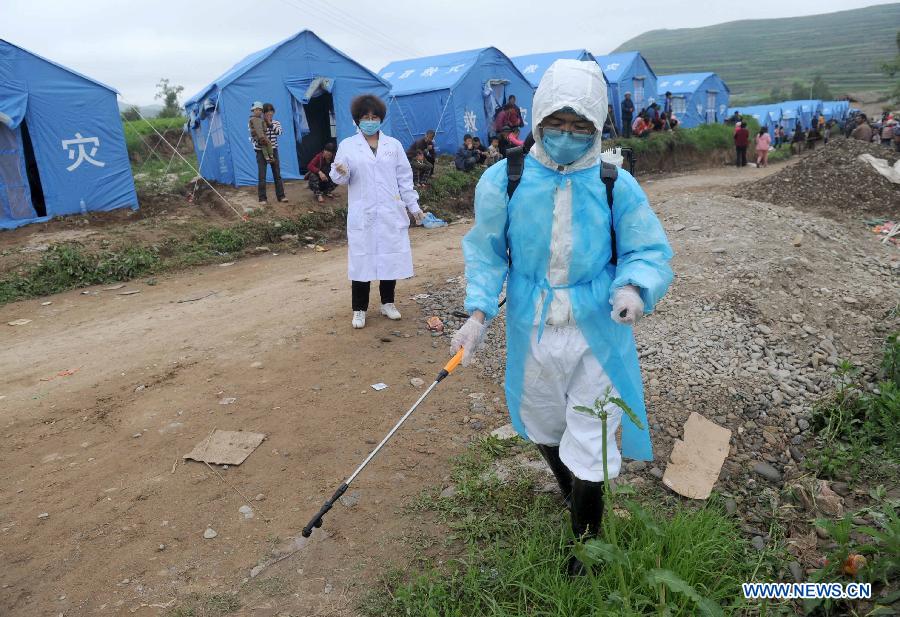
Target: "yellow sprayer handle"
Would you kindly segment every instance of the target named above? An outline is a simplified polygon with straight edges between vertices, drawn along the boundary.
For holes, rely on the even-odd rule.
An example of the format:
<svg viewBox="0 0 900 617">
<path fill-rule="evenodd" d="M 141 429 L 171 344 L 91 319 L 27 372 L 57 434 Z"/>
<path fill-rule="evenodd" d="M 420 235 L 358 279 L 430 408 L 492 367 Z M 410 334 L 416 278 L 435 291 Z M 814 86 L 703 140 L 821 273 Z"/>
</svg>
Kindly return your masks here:
<svg viewBox="0 0 900 617">
<path fill-rule="evenodd" d="M 464 354 L 464 349 L 460 348 L 458 352 L 452 357 L 444 367 L 448 374 L 453 372 L 457 368 L 461 362 Z"/>
</svg>

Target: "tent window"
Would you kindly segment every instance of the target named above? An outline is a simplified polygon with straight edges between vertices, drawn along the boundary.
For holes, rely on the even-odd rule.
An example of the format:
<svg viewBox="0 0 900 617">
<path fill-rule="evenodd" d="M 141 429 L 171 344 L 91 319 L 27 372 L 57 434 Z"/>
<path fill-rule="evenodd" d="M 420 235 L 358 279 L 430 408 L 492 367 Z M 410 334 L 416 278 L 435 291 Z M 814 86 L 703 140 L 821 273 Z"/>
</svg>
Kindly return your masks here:
<svg viewBox="0 0 900 617">
<path fill-rule="evenodd" d="M 681 96 L 673 96 L 672 101 L 672 110 L 677 116 L 685 114 L 687 109 L 685 97 Z"/>
<path fill-rule="evenodd" d="M 707 122 L 712 123 L 716 122 L 716 115 L 717 93 L 714 91 L 708 91 L 707 93 L 706 110 Z"/>
<path fill-rule="evenodd" d="M 0 122 L 0 219 L 7 218 L 17 220 L 34 218 L 36 214 L 30 203 L 28 192 L 22 172 L 21 152 L 16 133 Z"/>
<path fill-rule="evenodd" d="M 225 142 L 225 136 L 223 124 L 219 112 L 215 111 L 211 116 L 209 126 L 210 136 L 210 140 L 214 148 L 218 148 L 224 146 Z"/>
<path fill-rule="evenodd" d="M 639 108 L 643 107 L 644 95 L 644 78 L 634 78 L 633 81 L 633 89 L 634 93 L 633 96 L 635 107 Z"/>
</svg>

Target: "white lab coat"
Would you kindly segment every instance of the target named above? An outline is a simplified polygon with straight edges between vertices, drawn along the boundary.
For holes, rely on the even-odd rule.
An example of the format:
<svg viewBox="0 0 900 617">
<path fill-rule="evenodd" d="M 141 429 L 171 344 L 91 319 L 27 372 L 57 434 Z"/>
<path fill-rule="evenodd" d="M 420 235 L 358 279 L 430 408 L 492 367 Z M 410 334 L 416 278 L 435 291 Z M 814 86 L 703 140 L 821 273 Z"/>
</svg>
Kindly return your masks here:
<svg viewBox="0 0 900 617">
<path fill-rule="evenodd" d="M 362 132 L 340 142 L 330 173 L 332 180 L 338 184 L 349 184 L 347 225 L 348 249 L 348 278 L 357 281 L 393 280 L 413 277 L 413 266 L 408 231 L 410 223 L 407 212 L 414 214 L 420 212 L 417 193 L 414 189 L 412 171 L 404 150 L 396 139 L 380 133 L 377 154 L 373 154 Z M 341 174 L 337 169 L 338 165 L 346 166 L 347 174 Z"/>
</svg>

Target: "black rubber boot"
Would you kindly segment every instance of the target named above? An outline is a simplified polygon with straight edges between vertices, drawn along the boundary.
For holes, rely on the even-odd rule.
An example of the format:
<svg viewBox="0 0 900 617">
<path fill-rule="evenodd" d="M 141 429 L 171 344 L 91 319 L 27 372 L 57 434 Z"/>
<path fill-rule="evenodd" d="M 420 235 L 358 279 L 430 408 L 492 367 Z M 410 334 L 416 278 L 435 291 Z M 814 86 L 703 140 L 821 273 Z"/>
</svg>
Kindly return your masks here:
<svg viewBox="0 0 900 617">
<path fill-rule="evenodd" d="M 576 538 L 583 541 L 599 536 L 604 506 L 603 497 L 604 482 L 592 482 L 573 477 L 571 498 L 572 502 L 571 511 L 572 529 Z M 568 563 L 568 573 L 573 576 L 581 576 L 587 573 L 584 564 L 573 555 Z"/>
<path fill-rule="evenodd" d="M 559 446 L 553 446 L 537 444 L 538 449 L 548 464 L 560 487 L 564 502 L 569 509 L 571 506 L 571 499 L 573 476 L 571 472 L 561 460 L 559 454 Z"/>
</svg>

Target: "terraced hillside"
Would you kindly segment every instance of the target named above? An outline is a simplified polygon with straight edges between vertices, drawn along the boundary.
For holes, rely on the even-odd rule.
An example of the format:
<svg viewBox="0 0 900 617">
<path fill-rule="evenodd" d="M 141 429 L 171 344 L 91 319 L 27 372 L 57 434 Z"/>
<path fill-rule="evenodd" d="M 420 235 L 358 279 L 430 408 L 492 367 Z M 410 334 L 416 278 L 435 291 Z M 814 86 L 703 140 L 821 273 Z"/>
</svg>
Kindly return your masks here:
<svg viewBox="0 0 900 617">
<path fill-rule="evenodd" d="M 622 44 L 617 51 L 640 50 L 659 74 L 702 71 L 716 71 L 726 80 L 736 100 L 744 103 L 768 95 L 775 86 L 781 85 L 788 95 L 793 81 L 810 82 L 814 74 L 821 73 L 835 95 L 863 91 L 888 90 L 889 81 L 879 69 L 882 63 L 897 53 L 896 38 L 900 23 L 900 2 L 827 14 L 793 18 L 743 20 L 699 28 L 649 31 Z"/>
</svg>

